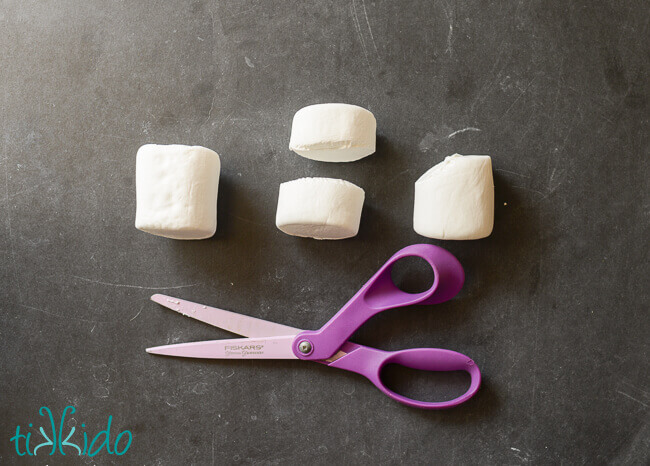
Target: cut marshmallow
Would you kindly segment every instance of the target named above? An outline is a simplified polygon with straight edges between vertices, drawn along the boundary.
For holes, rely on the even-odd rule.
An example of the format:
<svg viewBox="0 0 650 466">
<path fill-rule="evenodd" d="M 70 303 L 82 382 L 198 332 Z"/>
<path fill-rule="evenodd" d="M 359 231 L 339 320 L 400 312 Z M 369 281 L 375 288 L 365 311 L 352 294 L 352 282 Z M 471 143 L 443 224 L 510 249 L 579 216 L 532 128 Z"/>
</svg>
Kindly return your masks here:
<svg viewBox="0 0 650 466">
<path fill-rule="evenodd" d="M 326 178 L 302 178 L 280 184 L 276 221 L 278 229 L 289 235 L 319 239 L 343 239 L 355 236 L 358 232 L 365 193 L 363 189 L 345 180 Z"/>
<path fill-rule="evenodd" d="M 465 156 L 454 154 L 432 168 L 419 178 L 415 184 L 414 229 L 418 234 L 430 238 L 452 240 L 467 240 L 484 238 L 492 233 L 494 218 L 494 186 L 491 161 L 491 157 L 477 155 Z"/>
<path fill-rule="evenodd" d="M 156 235 L 175 239 L 192 240 L 209 238 L 216 232 L 217 222 L 217 199 L 220 169 L 220 159 L 217 153 L 209 149 L 198 146 L 146 144 L 138 150 L 136 160 L 136 190 L 137 204 L 135 224 L 137 229 Z"/>
<path fill-rule="evenodd" d="M 301 109 L 294 115 L 289 146 L 291 150 L 306 158 L 320 161 L 333 162 L 349 162 L 358 160 L 375 152 L 376 142 L 376 120 L 371 112 L 361 107 L 353 105 L 336 103 L 310 105 Z"/>
</svg>

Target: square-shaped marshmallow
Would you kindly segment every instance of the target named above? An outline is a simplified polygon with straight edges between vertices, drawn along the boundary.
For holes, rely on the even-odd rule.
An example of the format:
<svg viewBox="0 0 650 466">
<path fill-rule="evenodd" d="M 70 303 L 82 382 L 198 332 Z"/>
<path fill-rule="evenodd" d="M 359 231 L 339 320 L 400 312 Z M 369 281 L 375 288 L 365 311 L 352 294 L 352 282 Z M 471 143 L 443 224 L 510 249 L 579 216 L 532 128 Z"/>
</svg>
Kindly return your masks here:
<svg viewBox="0 0 650 466">
<path fill-rule="evenodd" d="M 494 188 L 491 157 L 477 155 L 465 156 L 454 154 L 430 169 L 418 179 L 415 185 L 414 220 L 414 229 L 418 234 L 431 238 L 447 240 L 467 240 L 484 238 L 491 234 L 494 221 Z"/>
<path fill-rule="evenodd" d="M 136 188 L 137 204 L 135 224 L 136 228 L 152 234 L 175 239 L 204 239 L 215 235 L 217 224 L 217 200 L 220 169 L 220 160 L 217 153 L 209 149 L 199 146 L 146 144 L 139 149 L 136 158 Z"/>
<path fill-rule="evenodd" d="M 358 160 L 375 152 L 376 144 L 376 121 L 374 116 L 370 111 L 355 105 L 336 103 L 326 103 L 313 105 L 300 109 L 295 115 L 293 119 L 290 141 L 290 149 L 306 158 L 320 161 L 333 162 L 349 162 Z"/>
<path fill-rule="evenodd" d="M 361 214 L 365 196 L 364 190 L 357 186 L 345 180 L 326 178 L 302 178 L 280 184 L 276 220 L 276 226 L 282 231 L 290 235 L 332 240 L 349 238 L 355 236 L 359 229 Z"/>
</svg>

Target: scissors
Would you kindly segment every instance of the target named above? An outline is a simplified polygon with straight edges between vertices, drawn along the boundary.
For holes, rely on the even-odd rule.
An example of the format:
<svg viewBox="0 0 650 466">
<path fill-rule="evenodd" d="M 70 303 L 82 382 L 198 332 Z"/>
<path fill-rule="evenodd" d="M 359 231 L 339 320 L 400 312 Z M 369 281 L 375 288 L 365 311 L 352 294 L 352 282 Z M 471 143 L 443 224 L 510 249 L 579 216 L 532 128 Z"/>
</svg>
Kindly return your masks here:
<svg viewBox="0 0 650 466">
<path fill-rule="evenodd" d="M 361 374 L 371 381 L 379 390 L 392 399 L 412 407 L 426 409 L 442 409 L 456 406 L 470 399 L 478 390 L 481 380 L 480 368 L 468 357 L 452 350 L 433 348 L 415 348 L 389 352 L 350 342 L 349 338 L 371 317 L 383 311 L 404 306 L 437 304 L 453 298 L 460 290 L 464 282 L 464 271 L 458 260 L 445 249 L 430 244 L 416 244 L 405 247 L 392 256 L 364 286 L 319 330 L 307 331 L 228 311 L 160 294 L 152 295 L 152 300 L 179 313 L 247 338 L 191 342 L 147 348 L 148 353 L 178 357 L 224 359 L 298 359 L 315 362 Z M 389 363 L 426 371 L 466 371 L 471 377 L 470 388 L 462 395 L 447 401 L 420 401 L 403 396 L 389 389 L 381 379 L 382 370 Z M 428 290 L 418 293 L 407 293 L 397 288 L 391 277 L 391 267 L 400 259 L 413 256 L 422 258 L 432 267 L 434 274 L 433 284 Z"/>
</svg>

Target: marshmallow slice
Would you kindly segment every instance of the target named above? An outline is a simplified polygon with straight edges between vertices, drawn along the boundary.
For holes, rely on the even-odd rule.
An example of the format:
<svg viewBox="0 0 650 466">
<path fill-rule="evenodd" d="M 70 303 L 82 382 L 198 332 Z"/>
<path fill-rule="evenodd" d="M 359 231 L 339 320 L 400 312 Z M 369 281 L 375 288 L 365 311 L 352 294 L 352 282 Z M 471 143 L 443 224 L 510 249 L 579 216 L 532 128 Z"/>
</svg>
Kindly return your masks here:
<svg viewBox="0 0 650 466">
<path fill-rule="evenodd" d="M 276 221 L 277 227 L 285 233 L 294 236 L 333 240 L 353 237 L 358 233 L 365 194 L 364 190 L 357 186 L 344 180 L 327 178 L 302 178 L 280 184 Z"/>
<path fill-rule="evenodd" d="M 136 158 L 136 191 L 137 203 L 135 225 L 137 229 L 156 235 L 174 239 L 191 240 L 210 238 L 216 232 L 217 222 L 217 199 L 220 169 L 220 159 L 217 153 L 209 149 L 199 146 L 146 144 L 138 150 Z"/>
<path fill-rule="evenodd" d="M 426 237 L 447 240 L 467 240 L 484 238 L 491 234 L 494 221 L 494 186 L 491 160 L 489 156 L 476 155 L 464 156 L 455 153 L 430 169 L 416 181 L 413 224 L 415 232 Z"/>
<path fill-rule="evenodd" d="M 376 144 L 376 120 L 371 112 L 359 106 L 337 103 L 328 103 L 308 106 L 303 108 L 296 113 L 293 119 L 289 148 L 293 151 L 306 158 L 319 161 L 334 162 L 349 162 L 358 160 L 375 152 Z"/>
</svg>

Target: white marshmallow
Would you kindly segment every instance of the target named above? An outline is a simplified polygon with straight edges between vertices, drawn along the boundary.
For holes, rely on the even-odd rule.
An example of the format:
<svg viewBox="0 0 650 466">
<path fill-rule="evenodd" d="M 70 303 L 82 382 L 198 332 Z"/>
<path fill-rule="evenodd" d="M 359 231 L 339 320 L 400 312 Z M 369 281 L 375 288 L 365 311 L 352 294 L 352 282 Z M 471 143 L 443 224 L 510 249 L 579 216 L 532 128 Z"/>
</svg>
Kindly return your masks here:
<svg viewBox="0 0 650 466">
<path fill-rule="evenodd" d="M 371 112 L 361 107 L 353 105 L 336 103 L 310 105 L 301 109 L 294 115 L 289 148 L 305 158 L 321 161 L 332 162 L 348 162 L 358 160 L 375 152 L 376 142 L 376 120 Z"/>
<path fill-rule="evenodd" d="M 146 144 L 138 150 L 136 160 L 136 190 L 137 204 L 135 224 L 136 228 L 149 233 L 170 238 L 187 240 L 208 238 L 214 235 L 217 225 L 217 199 L 220 168 L 220 160 L 217 153 L 209 149 L 198 146 Z"/>
<path fill-rule="evenodd" d="M 278 229 L 289 235 L 319 239 L 343 239 L 355 236 L 358 232 L 365 193 L 363 189 L 349 182 L 340 179 L 322 178 L 302 178 L 280 184 L 276 221 Z"/>
<path fill-rule="evenodd" d="M 488 236 L 492 233 L 494 218 L 494 186 L 490 156 L 463 156 L 455 153 L 433 167 L 418 179 L 415 184 L 414 229 L 418 234 L 435 239 L 459 240 L 480 239 Z"/>
</svg>

